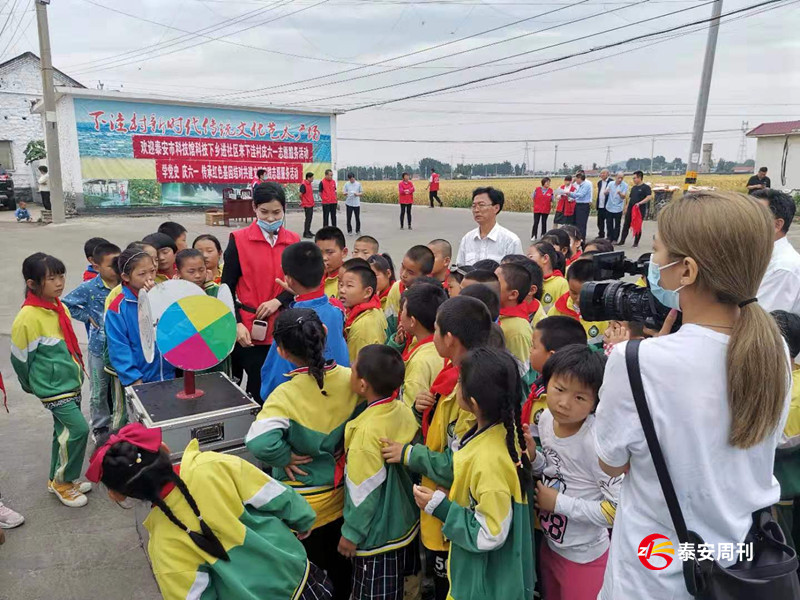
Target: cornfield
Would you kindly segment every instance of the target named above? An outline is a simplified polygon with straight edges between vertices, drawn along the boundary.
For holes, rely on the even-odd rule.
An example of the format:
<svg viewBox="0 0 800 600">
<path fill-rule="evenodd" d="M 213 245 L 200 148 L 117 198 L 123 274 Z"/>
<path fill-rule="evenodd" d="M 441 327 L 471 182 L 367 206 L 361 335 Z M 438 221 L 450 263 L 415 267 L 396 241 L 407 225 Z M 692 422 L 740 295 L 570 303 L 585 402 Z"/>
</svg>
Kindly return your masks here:
<svg viewBox="0 0 800 600">
<path fill-rule="evenodd" d="M 531 194 L 540 183 L 540 178 L 511 178 L 505 179 L 456 180 L 441 180 L 439 195 L 445 206 L 466 208 L 472 205 L 471 193 L 476 187 L 492 186 L 502 190 L 505 195 L 505 210 L 520 212 L 531 212 Z M 398 203 L 398 181 L 361 181 L 365 193 L 361 200 L 366 202 L 392 204 Z M 720 190 L 735 191 L 746 191 L 746 185 L 749 175 L 727 175 L 701 174 L 698 178 L 698 185 L 715 187 Z M 662 184 L 682 186 L 684 176 L 645 176 L 645 182 L 651 185 Z M 428 195 L 425 190 L 426 180 L 414 181 L 416 189 L 414 198 L 416 204 L 428 204 Z M 554 188 L 563 182 L 558 176 L 553 176 Z M 626 177 L 627 184 L 632 185 L 631 177 Z M 596 186 L 596 180 L 591 181 Z"/>
</svg>

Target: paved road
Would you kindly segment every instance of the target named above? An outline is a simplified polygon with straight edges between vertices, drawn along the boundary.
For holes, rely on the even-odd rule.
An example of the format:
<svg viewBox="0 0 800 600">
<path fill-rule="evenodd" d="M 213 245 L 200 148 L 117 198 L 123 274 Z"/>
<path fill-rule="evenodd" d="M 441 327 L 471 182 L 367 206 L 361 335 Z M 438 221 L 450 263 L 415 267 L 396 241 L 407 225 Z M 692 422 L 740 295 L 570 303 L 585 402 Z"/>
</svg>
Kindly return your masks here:
<svg viewBox="0 0 800 600">
<path fill-rule="evenodd" d="M 161 221 L 175 219 L 189 228 L 189 240 L 199 233 L 212 232 L 226 242 L 229 229 L 205 226 L 203 214 L 164 214 L 158 217 L 80 218 L 56 227 L 14 223 L 12 213 L 0 212 L 0 239 L 3 254 L 0 269 L 0 365 L 8 390 L 10 415 L 0 410 L 0 488 L 8 505 L 25 514 L 26 525 L 7 532 L 7 543 L 0 548 L 0 600 L 87 600 L 152 600 L 160 597 L 141 546 L 136 517 L 145 514 L 145 508 L 127 511 L 117 507 L 99 488 L 90 495 L 88 507 L 77 509 L 64 508 L 45 488 L 49 460 L 52 425 L 50 417 L 35 398 L 21 391 L 9 363 L 9 335 L 12 322 L 22 300 L 24 285 L 19 272 L 23 258 L 38 250 L 59 256 L 67 265 L 67 290 L 79 284 L 85 264 L 82 243 L 91 236 L 104 236 L 122 246 L 155 230 Z M 399 231 L 397 206 L 367 205 L 362 208 L 363 233 L 375 236 L 398 264 L 406 248 L 440 237 L 451 240 L 455 248 L 463 234 L 473 226 L 470 210 L 414 207 L 414 231 Z M 502 213 L 499 222 L 519 234 L 525 247 L 530 235 L 531 215 Z M 302 232 L 302 215 L 294 213 L 288 215 L 288 227 Z M 652 239 L 654 223 L 645 223 L 645 240 Z M 315 227 L 321 224 L 321 214 L 315 214 Z M 75 328 L 85 344 L 83 327 Z M 344 225 L 343 211 L 338 218 L 340 226 Z M 597 231 L 590 223 L 590 237 Z"/>
</svg>

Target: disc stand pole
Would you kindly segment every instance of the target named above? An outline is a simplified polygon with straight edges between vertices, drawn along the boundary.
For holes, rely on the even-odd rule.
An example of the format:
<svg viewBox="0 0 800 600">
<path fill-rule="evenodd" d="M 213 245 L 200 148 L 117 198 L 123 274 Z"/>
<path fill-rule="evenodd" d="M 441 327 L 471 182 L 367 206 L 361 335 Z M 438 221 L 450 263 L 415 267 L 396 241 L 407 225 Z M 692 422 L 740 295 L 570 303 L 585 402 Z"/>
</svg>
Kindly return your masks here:
<svg viewBox="0 0 800 600">
<path fill-rule="evenodd" d="M 195 379 L 195 372 L 191 371 L 184 371 L 184 389 L 176 395 L 177 398 L 182 400 L 189 399 L 195 399 L 204 396 L 204 391 L 196 388 Z"/>
</svg>

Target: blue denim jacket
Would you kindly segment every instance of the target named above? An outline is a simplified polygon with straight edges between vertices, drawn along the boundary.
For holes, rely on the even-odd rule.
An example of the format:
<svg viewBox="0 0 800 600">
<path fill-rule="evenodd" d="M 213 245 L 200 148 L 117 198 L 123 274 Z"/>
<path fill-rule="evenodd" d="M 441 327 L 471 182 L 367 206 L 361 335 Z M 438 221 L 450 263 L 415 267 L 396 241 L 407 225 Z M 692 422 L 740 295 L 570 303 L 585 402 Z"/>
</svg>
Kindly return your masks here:
<svg viewBox="0 0 800 600">
<path fill-rule="evenodd" d="M 87 324 L 89 339 L 88 349 L 91 354 L 102 356 L 104 351 L 103 347 L 105 342 L 104 323 L 104 303 L 110 291 L 99 274 L 94 278 L 83 283 L 71 292 L 62 298 L 62 302 L 67 306 L 73 318 Z M 90 319 L 98 326 L 90 325 Z"/>
</svg>

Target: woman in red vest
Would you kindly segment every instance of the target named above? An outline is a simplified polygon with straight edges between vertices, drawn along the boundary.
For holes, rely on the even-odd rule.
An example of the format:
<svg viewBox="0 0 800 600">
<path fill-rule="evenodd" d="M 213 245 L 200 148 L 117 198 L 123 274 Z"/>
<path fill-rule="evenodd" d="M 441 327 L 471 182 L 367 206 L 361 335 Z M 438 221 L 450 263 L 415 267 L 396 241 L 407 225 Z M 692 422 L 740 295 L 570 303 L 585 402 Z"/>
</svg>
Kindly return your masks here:
<svg viewBox="0 0 800 600">
<path fill-rule="evenodd" d="M 544 235 L 547 230 L 547 219 L 551 210 L 553 198 L 553 191 L 550 185 L 551 180 L 548 176 L 541 179 L 541 186 L 537 187 L 533 195 L 533 208 L 534 218 L 531 240 L 537 239 L 537 232 L 539 223 L 541 222 L 541 235 Z"/>
<path fill-rule="evenodd" d="M 409 173 L 404 172 L 398 187 L 400 209 L 401 207 L 400 219 L 401 229 L 405 228 L 402 220 L 407 213 L 408 229 L 412 230 L 411 221 L 411 210 L 413 203 L 413 196 L 415 188 L 412 182 L 411 183 Z"/>
<path fill-rule="evenodd" d="M 323 217 L 323 226 L 328 228 L 330 220 L 330 225 L 337 227 L 337 218 L 336 214 L 337 208 L 337 193 L 336 182 L 333 178 L 333 174 L 332 170 L 328 169 L 325 174 L 319 185 L 319 193 L 322 201 Z"/>
<path fill-rule="evenodd" d="M 233 232 L 224 254 L 225 267 L 222 276 L 222 283 L 227 285 L 236 295 L 237 342 L 232 355 L 234 374 L 247 373 L 247 391 L 255 400 L 260 398 L 261 370 L 271 344 L 273 323 L 280 307 L 293 301 L 292 295 L 283 289 L 276 279 L 283 279 L 280 256 L 287 246 L 300 241 L 300 236 L 284 227 L 286 193 L 281 185 L 273 182 L 264 182 L 254 189 L 253 206 L 257 218 L 250 226 Z"/>
<path fill-rule="evenodd" d="M 314 176 L 314 172 L 306 172 L 304 181 L 300 186 L 300 204 L 304 211 L 305 215 L 303 238 L 309 239 L 313 239 L 314 235 L 311 230 L 311 225 L 313 216 L 314 200 L 313 180 Z"/>
</svg>

